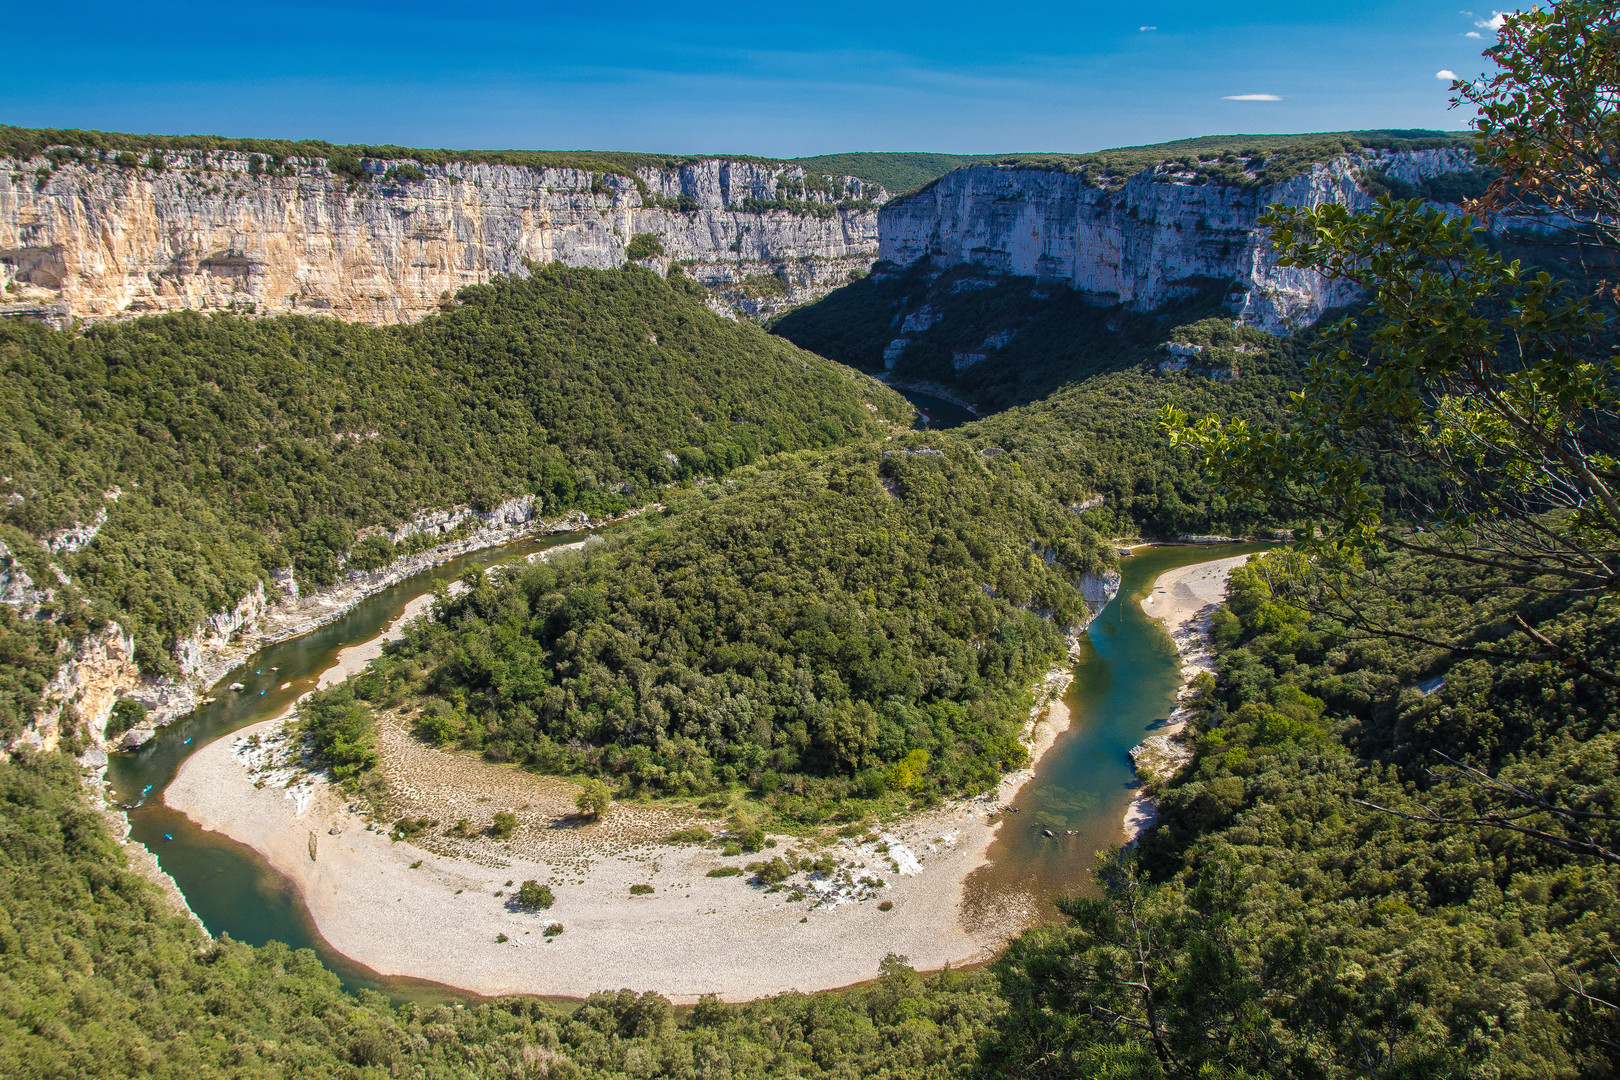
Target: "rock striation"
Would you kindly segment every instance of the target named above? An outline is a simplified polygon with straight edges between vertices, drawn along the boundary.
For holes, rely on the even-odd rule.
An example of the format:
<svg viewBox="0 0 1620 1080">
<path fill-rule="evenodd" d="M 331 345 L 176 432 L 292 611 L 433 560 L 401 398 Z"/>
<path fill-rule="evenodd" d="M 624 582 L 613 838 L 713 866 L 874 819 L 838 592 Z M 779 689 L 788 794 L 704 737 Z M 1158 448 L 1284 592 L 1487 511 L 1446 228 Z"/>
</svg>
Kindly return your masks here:
<svg viewBox="0 0 1620 1080">
<path fill-rule="evenodd" d="M 887 202 L 879 212 L 880 256 L 902 266 L 926 258 L 939 268 L 976 263 L 993 273 L 1021 275 L 1064 284 L 1106 303 L 1147 312 L 1213 283 L 1235 283 L 1226 303 L 1243 322 L 1279 334 L 1314 322 L 1324 310 L 1355 298 L 1354 287 L 1293 268 L 1278 267 L 1258 217 L 1271 203 L 1312 207 L 1336 202 L 1359 211 L 1375 203 L 1361 181 L 1370 171 L 1411 183 L 1474 169 L 1473 156 L 1464 150 L 1369 151 L 1335 157 L 1294 178 L 1268 186 L 1231 186 L 1206 182 L 1174 161 L 1139 172 L 1118 188 L 1098 187 L 1082 172 L 978 164 L 951 172 L 920 193 Z"/>
<path fill-rule="evenodd" d="M 436 311 L 444 295 L 502 274 L 521 273 L 527 260 L 607 269 L 625 264 L 632 237 L 651 233 L 663 251 L 641 261 L 662 274 L 676 264 L 730 302 L 717 305 L 759 315 L 819 297 L 870 266 L 878 250 L 876 206 L 889 197 L 882 188 L 854 177 L 809 177 L 798 165 L 715 159 L 624 175 L 465 162 L 438 164 L 364 159 L 364 180 L 334 171 L 327 160 L 298 158 L 278 163 L 242 151 L 154 151 L 135 165 L 84 153 L 0 161 L 0 314 L 34 317 L 57 325 L 187 309 L 332 315 L 372 323 L 410 322 Z"/>
</svg>

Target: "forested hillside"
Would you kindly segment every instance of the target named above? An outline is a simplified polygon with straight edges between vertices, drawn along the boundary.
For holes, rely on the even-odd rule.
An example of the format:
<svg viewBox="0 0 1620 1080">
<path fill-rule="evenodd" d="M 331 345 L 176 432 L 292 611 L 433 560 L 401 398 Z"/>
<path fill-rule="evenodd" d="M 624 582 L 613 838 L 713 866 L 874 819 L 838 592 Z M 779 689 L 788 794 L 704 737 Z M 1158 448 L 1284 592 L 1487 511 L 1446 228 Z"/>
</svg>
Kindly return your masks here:
<svg viewBox="0 0 1620 1080">
<path fill-rule="evenodd" d="M 654 499 L 661 485 L 698 475 L 723 475 L 736 466 L 784 450 L 831 445 L 876 432 L 880 417 L 909 421 L 904 401 L 873 382 L 704 308 L 696 286 L 636 269 L 601 272 L 552 267 L 464 291 L 442 314 L 410 327 L 375 328 L 316 318 L 255 319 L 185 313 L 63 334 L 20 321 L 0 321 L 0 471 L 10 547 L 107 516 L 92 544 L 54 558 L 107 617 L 136 634 L 139 661 L 151 673 L 171 671 L 173 641 L 289 564 L 304 587 L 332 583 L 343 561 L 367 569 L 395 555 L 385 536 L 355 544 L 359 530 L 402 523 L 419 509 L 469 504 L 484 510 L 515 496 L 535 494 L 548 516 L 576 508 L 601 516 Z"/>
<path fill-rule="evenodd" d="M 1017 736 L 1028 714 L 1030 686 L 1069 648 L 1064 632 L 1089 620 L 1081 590 L 1088 574 L 1098 588 L 1114 553 L 1080 517 L 1031 480 L 1014 454 L 982 454 L 960 437 L 938 432 L 812 455 L 781 456 L 672 501 L 663 521 L 643 522 L 582 556 L 535 565 L 493 581 L 475 575 L 468 592 L 443 602 L 434 621 L 415 624 L 358 685 L 361 696 L 384 705 L 408 704 L 423 737 L 555 771 L 583 769 L 608 773 L 627 791 L 701 793 L 745 783 L 767 797 L 785 818 L 817 822 L 849 796 L 877 798 L 894 763 L 921 751 L 911 793 L 926 796 L 982 791 L 1026 758 Z"/>
<path fill-rule="evenodd" d="M 1436 749 L 1576 808 L 1612 813 L 1618 799 L 1614 690 L 1541 663 L 1469 659 L 1354 633 L 1344 613 L 1305 614 L 1282 600 L 1311 588 L 1295 561 L 1275 558 L 1235 576 L 1231 602 L 1215 621 L 1221 673 L 1197 703 L 1197 759 L 1186 777 L 1162 790 L 1161 824 L 1140 852 L 1106 860 L 1094 898 L 1063 902 L 1067 923 L 1026 933 L 989 972 L 920 978 L 898 965 L 876 983 L 847 993 L 773 998 L 736 1008 L 707 1003 L 679 1017 L 658 995 L 599 994 L 573 1010 L 526 1000 L 392 1011 L 375 995 L 347 996 L 311 955 L 223 942 L 207 948 L 152 887 L 125 869 L 102 824 L 79 802 L 68 761 L 49 754 L 0 765 L 0 936 L 0 1072 L 31 1076 L 224 1076 L 521 1076 L 543 1061 L 552 1076 L 772 1076 L 1103 1077 L 1204 1076 L 1605 1077 L 1620 1038 L 1614 1009 L 1620 885 L 1613 862 L 1577 857 L 1502 828 L 1407 821 L 1368 805 L 1462 817 L 1501 802 L 1433 756 Z M 1377 567 L 1391 599 L 1392 630 L 1460 627 L 1465 642 L 1499 642 L 1507 606 L 1468 602 L 1468 574 L 1437 577 L 1400 558 Z M 1555 618 L 1554 633 L 1588 633 L 1597 659 L 1615 659 L 1620 639 L 1612 617 L 1593 625 L 1585 604 Z M 1586 833 L 1614 851 L 1614 823 L 1596 821 Z"/>
</svg>

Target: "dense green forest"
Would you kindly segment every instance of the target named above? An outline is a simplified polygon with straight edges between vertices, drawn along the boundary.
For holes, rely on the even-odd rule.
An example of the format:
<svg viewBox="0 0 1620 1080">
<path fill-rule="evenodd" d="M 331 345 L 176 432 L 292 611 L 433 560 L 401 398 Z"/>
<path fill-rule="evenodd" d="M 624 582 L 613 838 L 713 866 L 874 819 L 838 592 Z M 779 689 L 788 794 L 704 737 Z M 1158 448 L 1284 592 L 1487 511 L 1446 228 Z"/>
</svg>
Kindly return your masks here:
<svg viewBox="0 0 1620 1080">
<path fill-rule="evenodd" d="M 539 564 L 492 579 L 471 574 L 469 592 L 441 601 L 434 620 L 417 624 L 357 684 L 359 696 L 384 705 L 411 704 L 423 737 L 555 771 L 586 769 L 612 774 L 630 791 L 703 793 L 744 783 L 754 788 L 787 820 L 819 822 L 844 799 L 883 795 L 885 769 L 915 750 L 929 755 L 911 793 L 923 797 L 983 790 L 1026 757 L 1017 737 L 1029 710 L 1028 688 L 1069 648 L 1063 630 L 1088 621 L 1080 579 L 1107 570 L 1114 553 L 1081 518 L 1031 479 L 1015 454 L 985 454 L 952 433 L 929 433 L 827 452 L 777 457 L 673 500 L 661 521 L 643 521 L 584 555 Z"/>
<path fill-rule="evenodd" d="M 413 326 L 376 328 L 320 318 L 255 319 L 184 312 L 67 334 L 22 321 L 0 321 L 0 528 L 19 553 L 58 530 L 108 515 L 91 545 L 53 558 L 89 599 L 95 620 L 116 619 L 136 636 L 139 662 L 150 673 L 173 672 L 173 641 L 289 564 L 305 587 L 332 583 L 344 564 L 368 570 L 397 554 L 384 535 L 357 541 L 361 530 L 395 526 L 420 509 L 469 504 L 480 510 L 532 493 L 548 517 L 577 509 L 600 517 L 654 500 L 665 485 L 715 475 L 780 451 L 832 445 L 879 433 L 885 418 L 909 423 L 910 406 L 878 383 L 706 309 L 697 286 L 634 268 L 606 272 L 547 267 L 465 291 L 441 313 Z"/>
</svg>

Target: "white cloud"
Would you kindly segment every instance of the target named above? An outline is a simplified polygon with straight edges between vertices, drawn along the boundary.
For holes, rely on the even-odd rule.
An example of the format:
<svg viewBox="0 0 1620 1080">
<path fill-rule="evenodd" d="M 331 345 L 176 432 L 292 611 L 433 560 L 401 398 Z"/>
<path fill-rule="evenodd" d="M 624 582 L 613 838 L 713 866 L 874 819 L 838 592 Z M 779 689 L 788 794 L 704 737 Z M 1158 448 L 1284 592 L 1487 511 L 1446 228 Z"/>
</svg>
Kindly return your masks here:
<svg viewBox="0 0 1620 1080">
<path fill-rule="evenodd" d="M 1437 79 L 1450 82 L 1457 80 L 1458 76 L 1452 71 L 1446 69 L 1442 69 L 1434 74 Z"/>
<path fill-rule="evenodd" d="M 1270 94 L 1242 94 L 1224 96 L 1222 100 L 1245 101 L 1277 101 L 1281 100 L 1279 96 Z"/>
<path fill-rule="evenodd" d="M 1481 39 L 1481 35 L 1475 31 L 1468 31 L 1464 36 L 1468 38 Z"/>
<path fill-rule="evenodd" d="M 1475 25 L 1483 29 L 1488 29 L 1498 33 L 1502 28 L 1509 12 L 1494 11 L 1491 18 L 1484 20 L 1477 20 Z"/>
<path fill-rule="evenodd" d="M 1139 26 L 1139 32 L 1157 31 L 1155 30 L 1159 29 L 1155 26 L 1149 26 L 1145 25 L 1143 26 Z"/>
</svg>

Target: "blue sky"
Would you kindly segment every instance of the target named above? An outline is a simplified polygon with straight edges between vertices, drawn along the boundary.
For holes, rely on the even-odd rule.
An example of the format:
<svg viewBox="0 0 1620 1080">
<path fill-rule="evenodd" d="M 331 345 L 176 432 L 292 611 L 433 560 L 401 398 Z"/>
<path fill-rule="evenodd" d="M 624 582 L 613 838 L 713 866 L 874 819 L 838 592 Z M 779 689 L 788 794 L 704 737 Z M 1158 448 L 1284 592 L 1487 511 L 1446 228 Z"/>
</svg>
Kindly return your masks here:
<svg viewBox="0 0 1620 1080">
<path fill-rule="evenodd" d="M 852 150 L 1081 151 L 1206 134 L 1315 131 L 1381 127 L 1464 128 L 1469 117 L 1448 109 L 1447 83 L 1435 73 L 1480 74 L 1493 11 L 1420 0 L 1333 6 L 1275 0 L 1219 5 L 1184 2 L 1051 3 L 985 2 L 880 7 L 842 0 L 726 4 L 609 2 L 432 4 L 400 0 L 385 4 L 16 4 L 6 13 L 7 76 L 0 84 L 0 122 L 20 125 L 293 138 L 464 148 L 580 148 L 794 156 Z"/>
</svg>

